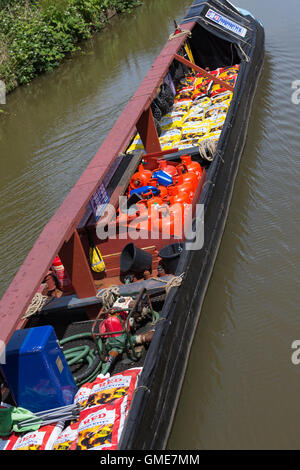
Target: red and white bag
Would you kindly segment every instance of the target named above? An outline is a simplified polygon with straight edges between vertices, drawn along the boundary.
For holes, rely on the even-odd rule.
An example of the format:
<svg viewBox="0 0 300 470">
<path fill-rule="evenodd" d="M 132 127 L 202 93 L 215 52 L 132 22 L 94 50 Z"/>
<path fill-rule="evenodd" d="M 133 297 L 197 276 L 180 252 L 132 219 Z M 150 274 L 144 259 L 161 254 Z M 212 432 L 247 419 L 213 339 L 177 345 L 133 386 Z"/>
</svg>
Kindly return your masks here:
<svg viewBox="0 0 300 470">
<path fill-rule="evenodd" d="M 3 450 L 12 450 L 13 447 L 15 443 L 18 438 L 18 436 L 13 433 L 10 436 L 6 437 L 0 437 L 0 451 Z"/>
<path fill-rule="evenodd" d="M 126 397 L 114 401 L 114 403 L 104 406 L 100 406 L 83 410 L 80 415 L 78 430 L 78 436 L 76 450 L 99 450 L 103 449 L 108 450 L 116 450 L 123 430 L 125 418 L 125 414 L 127 398 Z"/>
<path fill-rule="evenodd" d="M 77 442 L 78 434 L 78 430 L 79 422 L 78 422 L 70 424 L 66 429 L 61 432 L 53 446 L 53 450 L 75 450 Z"/>
<path fill-rule="evenodd" d="M 127 397 L 127 406 L 126 413 L 128 411 L 139 376 L 141 372 L 142 368 L 133 368 L 114 375 L 108 378 L 100 379 L 102 378 L 97 378 L 94 382 L 85 384 L 77 393 L 73 402 L 78 403 L 85 408 L 91 408 L 96 406 L 109 404 L 122 397 Z"/>
<path fill-rule="evenodd" d="M 18 437 L 11 449 L 7 448 L 6 450 L 52 450 L 53 446 L 57 439 L 63 428 L 63 422 L 60 422 L 55 425 L 50 425 L 42 426 L 38 431 L 29 432 Z"/>
</svg>

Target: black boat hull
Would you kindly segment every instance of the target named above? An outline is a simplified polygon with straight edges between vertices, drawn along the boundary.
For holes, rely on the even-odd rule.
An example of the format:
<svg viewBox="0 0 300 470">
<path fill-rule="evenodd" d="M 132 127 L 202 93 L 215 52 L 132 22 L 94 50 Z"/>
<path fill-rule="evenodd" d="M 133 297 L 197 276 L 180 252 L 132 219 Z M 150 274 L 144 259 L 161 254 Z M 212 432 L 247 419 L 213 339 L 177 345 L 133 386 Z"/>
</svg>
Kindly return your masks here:
<svg viewBox="0 0 300 470">
<path fill-rule="evenodd" d="M 244 23 L 247 27 L 248 32 L 244 42 L 235 41 L 242 46 L 240 71 L 233 98 L 218 147 L 217 154 L 210 168 L 207 179 L 207 183 L 199 201 L 205 208 L 205 239 L 203 249 L 196 251 L 187 251 L 178 269 L 185 272 L 184 282 L 179 289 L 172 289 L 165 303 L 161 319 L 148 352 L 139 385 L 136 391 L 125 426 L 119 448 L 121 450 L 148 449 L 164 449 L 167 443 L 180 393 L 192 344 L 205 295 L 225 226 L 236 177 L 245 142 L 252 104 L 263 66 L 264 54 L 264 31 L 262 25 L 251 16 L 247 16 Z M 209 6 L 216 7 L 229 17 L 229 4 L 224 0 L 210 0 Z M 196 1 L 187 16 L 187 21 L 193 16 L 203 15 L 203 7 Z M 205 25 L 205 29 L 219 37 L 228 40 L 228 35 L 210 25 Z M 237 14 L 233 13 L 232 19 L 237 20 Z M 199 21 L 204 28 L 202 16 Z"/>
</svg>

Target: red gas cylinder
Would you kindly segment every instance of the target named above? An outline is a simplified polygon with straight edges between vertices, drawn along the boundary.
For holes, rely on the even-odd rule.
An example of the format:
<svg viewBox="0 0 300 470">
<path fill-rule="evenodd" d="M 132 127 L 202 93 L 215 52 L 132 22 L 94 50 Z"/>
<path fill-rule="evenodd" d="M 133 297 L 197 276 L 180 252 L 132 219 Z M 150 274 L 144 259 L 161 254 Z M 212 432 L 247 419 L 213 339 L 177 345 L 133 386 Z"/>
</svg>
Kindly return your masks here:
<svg viewBox="0 0 300 470">
<path fill-rule="evenodd" d="M 52 268 L 54 273 L 55 273 L 58 280 L 60 290 L 64 292 L 70 292 L 74 291 L 71 281 L 66 271 L 65 270 L 60 258 L 57 256 L 54 260 L 52 264 Z"/>
<path fill-rule="evenodd" d="M 159 197 L 164 198 L 167 196 L 168 196 L 168 191 L 167 187 L 159 185 L 157 179 L 150 179 L 148 183 L 149 186 L 153 186 L 160 190 L 159 191 L 161 192 L 159 193 Z"/>
<path fill-rule="evenodd" d="M 184 216 L 184 208 L 182 204 L 174 204 L 170 206 L 163 208 L 160 212 L 160 218 L 155 222 L 159 224 L 158 225 L 159 232 L 164 234 L 168 236 L 182 237 L 183 230 Z"/>
<path fill-rule="evenodd" d="M 147 186 L 149 181 L 150 180 L 152 176 L 152 172 L 150 170 L 146 170 L 143 165 L 144 164 L 140 164 L 138 170 L 133 176 L 131 180 L 130 185 L 131 189 L 136 189 L 140 187 Z"/>
<path fill-rule="evenodd" d="M 192 171 L 188 171 L 187 167 L 184 165 L 179 165 L 178 168 L 178 174 L 182 177 L 182 181 L 185 183 L 188 182 L 192 184 L 193 188 L 193 189 L 195 192 L 198 185 L 199 179 L 197 175 Z"/>
<path fill-rule="evenodd" d="M 182 187 L 180 191 L 178 186 L 170 186 L 169 189 L 170 201 L 170 205 L 178 203 L 182 204 L 186 203 L 190 203 L 191 197 L 191 189 L 192 188 L 188 187 L 188 191 L 185 191 Z"/>
<path fill-rule="evenodd" d="M 172 177 L 176 175 L 177 171 L 176 167 L 172 165 L 168 165 L 166 160 L 160 160 L 159 163 L 159 167 L 158 169 L 163 171 L 167 173 Z"/>
<path fill-rule="evenodd" d="M 157 205 L 161 205 L 163 202 L 161 197 L 157 196 L 153 196 L 152 198 L 147 201 L 147 206 L 150 207 L 155 204 Z"/>
<path fill-rule="evenodd" d="M 193 198 L 195 191 L 193 182 L 185 180 L 184 179 L 182 175 L 179 175 L 176 179 L 176 184 L 169 186 L 168 189 L 170 197 L 175 196 L 182 193 L 187 195 L 188 197 L 188 202 L 191 202 Z"/>
<path fill-rule="evenodd" d="M 185 155 L 181 157 L 182 164 L 184 164 L 189 172 L 192 172 L 197 175 L 198 179 L 198 181 L 201 177 L 203 172 L 203 170 L 201 166 L 198 162 L 192 161 L 191 156 Z"/>
</svg>

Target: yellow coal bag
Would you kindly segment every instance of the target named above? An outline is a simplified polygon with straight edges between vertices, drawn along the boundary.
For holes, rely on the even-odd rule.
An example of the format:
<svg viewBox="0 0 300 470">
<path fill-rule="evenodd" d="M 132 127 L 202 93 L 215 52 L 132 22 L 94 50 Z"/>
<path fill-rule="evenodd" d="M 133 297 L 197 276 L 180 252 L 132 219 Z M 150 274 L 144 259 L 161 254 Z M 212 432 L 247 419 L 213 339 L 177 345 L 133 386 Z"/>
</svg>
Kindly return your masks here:
<svg viewBox="0 0 300 470">
<path fill-rule="evenodd" d="M 211 98 L 212 105 L 224 104 L 228 105 L 231 101 L 233 95 L 234 94 L 230 92 L 226 92 L 224 93 L 218 94 Z"/>
<path fill-rule="evenodd" d="M 144 148 L 144 146 L 139 134 L 137 133 L 133 141 L 127 151 L 129 153 L 131 153 L 136 150 L 143 150 Z"/>
</svg>

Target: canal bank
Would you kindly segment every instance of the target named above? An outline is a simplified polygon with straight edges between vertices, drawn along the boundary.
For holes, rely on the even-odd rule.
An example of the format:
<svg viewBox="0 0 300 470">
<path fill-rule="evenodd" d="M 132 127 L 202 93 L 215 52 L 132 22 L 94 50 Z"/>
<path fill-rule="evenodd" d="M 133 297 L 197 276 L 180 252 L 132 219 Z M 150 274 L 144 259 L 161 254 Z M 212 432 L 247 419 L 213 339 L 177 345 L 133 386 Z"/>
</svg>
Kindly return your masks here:
<svg viewBox="0 0 300 470">
<path fill-rule="evenodd" d="M 51 71 L 59 65 L 65 57 L 79 51 L 81 42 L 91 38 L 93 34 L 102 30 L 113 16 L 130 12 L 136 7 L 142 4 L 140 0 L 40 0 L 33 2 L 26 0 L 0 0 L 0 78 L 5 84 L 7 92 L 10 92 L 18 86 L 26 84 L 42 73 Z"/>
</svg>

